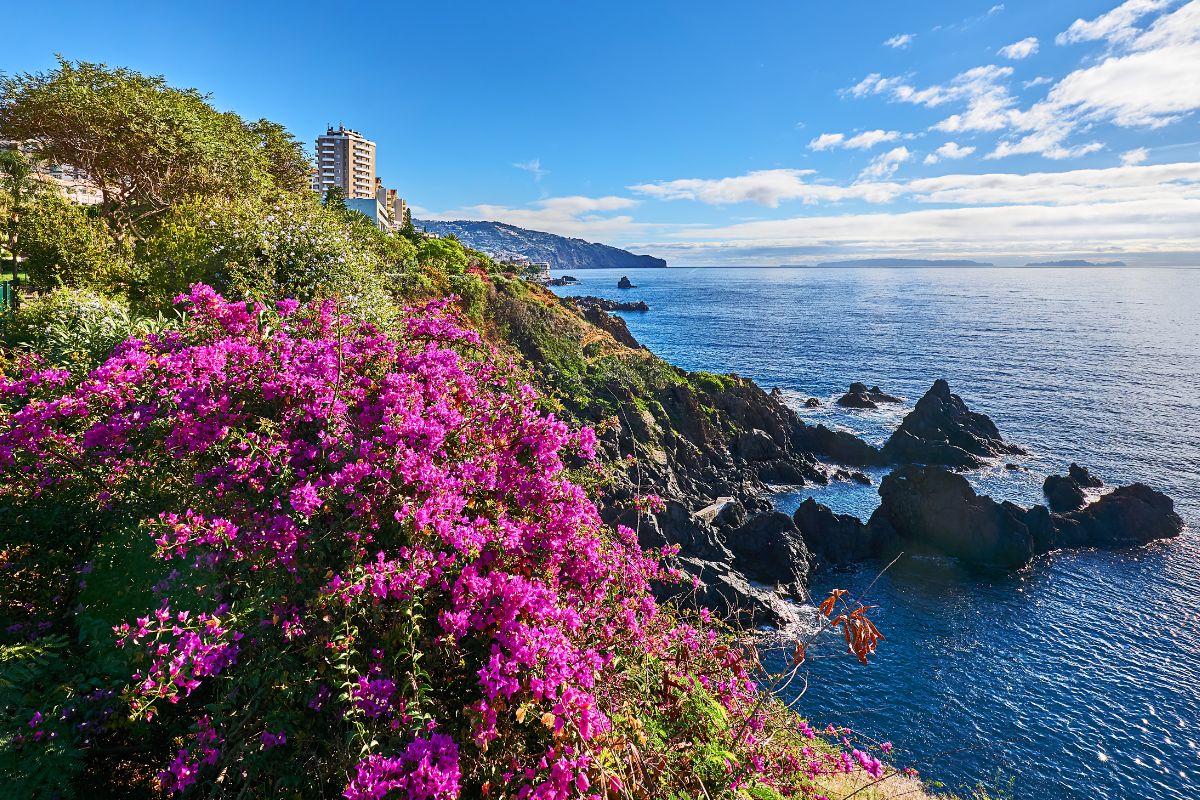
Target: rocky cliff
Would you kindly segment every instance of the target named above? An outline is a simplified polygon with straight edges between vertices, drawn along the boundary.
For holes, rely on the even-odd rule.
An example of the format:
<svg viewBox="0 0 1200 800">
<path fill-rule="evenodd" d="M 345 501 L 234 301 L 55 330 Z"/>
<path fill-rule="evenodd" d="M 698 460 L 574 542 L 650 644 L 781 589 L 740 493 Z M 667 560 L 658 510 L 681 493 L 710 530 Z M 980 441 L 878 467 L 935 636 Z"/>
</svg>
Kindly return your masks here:
<svg viewBox="0 0 1200 800">
<path fill-rule="evenodd" d="M 535 262 L 548 262 L 554 270 L 567 270 L 598 268 L 666 268 L 666 261 L 649 255 L 638 255 L 615 247 L 489 221 L 444 221 L 414 220 L 414 226 L 444 236 L 452 234 L 466 246 L 494 255 L 522 255 Z"/>
</svg>

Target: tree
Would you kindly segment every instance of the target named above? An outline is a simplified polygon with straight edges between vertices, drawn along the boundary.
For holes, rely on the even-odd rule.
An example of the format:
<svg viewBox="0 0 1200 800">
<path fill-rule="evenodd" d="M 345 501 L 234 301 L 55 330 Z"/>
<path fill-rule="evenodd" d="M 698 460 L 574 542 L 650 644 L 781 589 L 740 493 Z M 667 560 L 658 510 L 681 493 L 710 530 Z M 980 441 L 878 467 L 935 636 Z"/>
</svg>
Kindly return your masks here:
<svg viewBox="0 0 1200 800">
<path fill-rule="evenodd" d="M 5 221 L 6 245 L 10 255 L 14 287 L 19 285 L 17 255 L 18 227 L 21 215 L 26 203 L 37 191 L 38 182 L 34 175 L 33 166 L 25 155 L 14 149 L 0 150 L 0 190 L 3 194 L 7 207 L 7 217 Z"/>
<path fill-rule="evenodd" d="M 323 202 L 324 206 L 331 211 L 345 213 L 347 208 L 344 190 L 339 186 L 331 186 L 326 191 L 324 195 Z"/>
<path fill-rule="evenodd" d="M 274 189 L 274 169 L 290 180 L 295 154 L 274 127 L 257 126 L 257 133 L 235 114 L 217 112 L 197 90 L 171 88 L 162 77 L 145 76 L 131 70 L 60 59 L 57 70 L 0 77 L 0 138 L 30 143 L 38 157 L 49 162 L 70 165 L 83 171 L 102 193 L 101 214 L 116 241 L 139 237 L 146 223 L 180 200 L 195 196 L 234 196 Z"/>
<path fill-rule="evenodd" d="M 248 125 L 249 131 L 258 138 L 260 149 L 266 161 L 266 168 L 277 188 L 283 191 L 297 192 L 310 190 L 310 177 L 312 162 L 306 154 L 303 146 L 284 126 L 265 119 L 261 119 Z"/>
</svg>

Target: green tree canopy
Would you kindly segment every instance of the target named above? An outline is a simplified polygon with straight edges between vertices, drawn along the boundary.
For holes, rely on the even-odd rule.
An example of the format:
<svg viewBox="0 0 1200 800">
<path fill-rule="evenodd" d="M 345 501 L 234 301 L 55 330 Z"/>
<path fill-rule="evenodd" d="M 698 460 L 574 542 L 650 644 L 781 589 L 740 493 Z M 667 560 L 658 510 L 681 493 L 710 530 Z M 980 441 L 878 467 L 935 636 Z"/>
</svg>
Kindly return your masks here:
<svg viewBox="0 0 1200 800">
<path fill-rule="evenodd" d="M 170 87 L 162 77 L 145 76 L 131 70 L 60 59 L 58 68 L 44 73 L 27 73 L 0 77 L 0 138 L 29 142 L 42 160 L 79 167 L 97 186 L 104 197 L 100 212 L 117 240 L 140 236 L 147 222 L 184 198 L 256 195 L 297 186 L 303 154 L 289 134 L 271 123 L 246 123 L 235 114 L 218 112 L 197 90 Z"/>
</svg>

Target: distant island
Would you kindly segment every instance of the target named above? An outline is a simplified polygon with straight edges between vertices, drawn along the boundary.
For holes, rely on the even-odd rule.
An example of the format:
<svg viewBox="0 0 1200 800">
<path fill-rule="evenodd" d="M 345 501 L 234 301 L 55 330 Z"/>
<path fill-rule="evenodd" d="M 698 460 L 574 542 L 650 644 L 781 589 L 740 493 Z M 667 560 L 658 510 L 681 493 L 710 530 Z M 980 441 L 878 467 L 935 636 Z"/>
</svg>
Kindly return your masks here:
<svg viewBox="0 0 1200 800">
<path fill-rule="evenodd" d="M 1059 260 L 1057 261 L 1031 262 L 1026 264 L 1026 266 L 1037 267 L 1121 267 L 1128 266 L 1122 261 L 1098 262 L 1093 262 L 1086 260 Z"/>
<path fill-rule="evenodd" d="M 664 268 L 668 265 L 664 259 L 636 254 L 611 246 L 524 228 L 494 221 L 448 221 L 414 220 L 415 227 L 440 236 L 453 235 L 466 246 L 500 257 L 517 255 L 526 257 L 534 262 L 548 262 L 554 270 L 571 270 L 601 268 Z"/>
<path fill-rule="evenodd" d="M 853 267 L 981 267 L 994 266 L 991 263 L 957 259 L 940 260 L 930 259 L 876 258 L 839 261 L 823 262 L 816 266 L 824 268 Z"/>
</svg>

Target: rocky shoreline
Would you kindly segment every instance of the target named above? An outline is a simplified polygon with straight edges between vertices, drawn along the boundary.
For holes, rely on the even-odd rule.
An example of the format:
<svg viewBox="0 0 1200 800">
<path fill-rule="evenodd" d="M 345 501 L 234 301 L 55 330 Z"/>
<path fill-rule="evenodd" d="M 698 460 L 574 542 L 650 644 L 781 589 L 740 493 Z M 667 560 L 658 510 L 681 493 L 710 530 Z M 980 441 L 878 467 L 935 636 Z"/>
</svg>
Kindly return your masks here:
<svg viewBox="0 0 1200 800">
<path fill-rule="evenodd" d="M 1082 467 L 1047 483 L 1048 506 L 1023 507 L 976 494 L 961 472 L 1005 463 L 1027 451 L 1004 438 L 991 419 L 974 411 L 939 378 L 879 448 L 850 433 L 807 423 L 786 405 L 779 390 L 768 392 L 741 376 L 691 373 L 675 368 L 645 350 L 628 331 L 623 320 L 587 299 L 546 299 L 578 317 L 558 320 L 563 327 L 585 323 L 611 337 L 616 351 L 600 345 L 586 329 L 570 331 L 585 350 L 603 352 L 589 379 L 604 401 L 572 409 L 571 417 L 597 430 L 600 459 L 612 468 L 598 503 L 605 521 L 634 528 L 645 548 L 677 547 L 672 565 L 697 579 L 697 586 L 660 586 L 661 597 L 707 607 L 746 628 L 797 624 L 812 570 L 889 557 L 899 552 L 941 554 L 984 569 L 1021 569 L 1041 554 L 1067 547 L 1127 547 L 1177 535 L 1183 527 L 1169 497 L 1137 483 L 1101 495 Z M 868 522 L 836 513 L 810 498 L 792 516 L 778 511 L 769 499 L 781 486 L 824 485 L 836 481 L 871 482 L 861 468 L 891 468 L 879 485 L 880 507 Z M 877 404 L 902 402 L 878 388 L 857 384 L 848 392 Z M 661 510 L 646 512 L 638 497 L 661 497 Z M 631 369 L 653 378 L 633 381 Z M 546 360 L 544 348 L 536 348 L 535 360 Z M 547 388 L 561 391 L 562 379 Z"/>
</svg>

